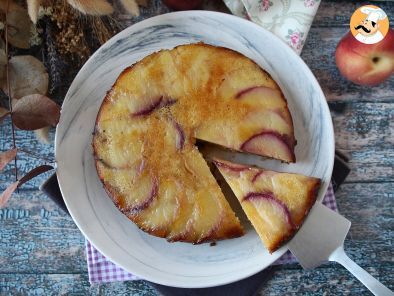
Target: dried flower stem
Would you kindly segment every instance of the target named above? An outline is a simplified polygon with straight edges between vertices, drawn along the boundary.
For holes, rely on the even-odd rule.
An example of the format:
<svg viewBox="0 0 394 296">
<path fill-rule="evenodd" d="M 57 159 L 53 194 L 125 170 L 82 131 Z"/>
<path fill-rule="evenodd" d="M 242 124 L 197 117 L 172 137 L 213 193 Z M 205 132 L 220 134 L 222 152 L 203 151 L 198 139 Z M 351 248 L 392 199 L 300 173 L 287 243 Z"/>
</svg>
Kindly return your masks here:
<svg viewBox="0 0 394 296">
<path fill-rule="evenodd" d="M 13 111 L 11 94 L 9 69 L 9 65 L 8 44 L 8 18 L 9 4 L 9 0 L 7 0 L 5 18 L 5 43 L 6 65 L 6 77 L 8 96 L 9 109 L 11 116 L 11 128 L 12 132 L 13 148 L 17 148 L 16 147 L 15 128 L 13 122 L 13 115 L 12 111 Z M 17 156 L 15 156 L 14 161 L 15 181 L 19 180 L 18 179 L 18 177 Z"/>
</svg>

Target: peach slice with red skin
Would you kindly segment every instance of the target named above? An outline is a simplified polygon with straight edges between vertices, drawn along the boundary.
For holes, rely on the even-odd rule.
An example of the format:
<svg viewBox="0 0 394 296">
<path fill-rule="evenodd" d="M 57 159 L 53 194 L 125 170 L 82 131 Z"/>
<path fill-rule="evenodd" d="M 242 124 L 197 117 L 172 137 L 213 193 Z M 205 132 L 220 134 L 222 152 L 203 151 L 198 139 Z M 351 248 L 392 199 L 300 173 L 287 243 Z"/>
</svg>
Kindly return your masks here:
<svg viewBox="0 0 394 296">
<path fill-rule="evenodd" d="M 143 201 L 139 203 L 134 205 L 128 206 L 125 209 L 126 212 L 138 212 L 148 207 L 154 200 L 157 196 L 158 190 L 158 182 L 157 178 L 151 176 L 150 181 L 145 181 L 151 183 L 150 186 L 150 190 L 148 189 L 150 185 L 146 183 L 146 187 L 144 187 L 141 181 L 139 186 L 138 187 L 137 193 L 138 195 L 141 190 L 141 196 L 145 196 L 147 197 L 143 199 Z"/>
<path fill-rule="evenodd" d="M 245 197 L 241 203 L 243 209 L 259 235 L 267 247 L 270 253 L 274 251 L 285 241 L 289 239 L 294 232 L 294 228 L 288 208 L 281 202 L 276 199 L 272 193 L 251 193 Z"/>
<path fill-rule="evenodd" d="M 244 89 L 240 91 L 236 94 L 235 99 L 238 99 L 250 104 L 271 109 L 282 108 L 286 107 L 287 104 L 280 90 L 268 87 L 262 86 L 255 86 Z"/>
<path fill-rule="evenodd" d="M 134 215 L 131 215 L 131 219 L 138 223 L 139 227 L 147 231 L 149 231 L 161 237 L 165 237 L 169 233 L 171 225 L 178 218 L 180 211 L 180 196 L 179 192 L 180 186 L 177 182 L 162 181 L 160 184 L 160 188 L 157 188 L 156 191 L 160 190 L 155 199 L 151 202 L 149 202 L 149 206 L 140 211 Z"/>
<path fill-rule="evenodd" d="M 182 128 L 177 121 L 173 121 L 173 123 L 177 132 L 176 141 L 176 148 L 179 150 L 183 149 L 183 148 L 185 144 L 185 136 L 184 132 Z"/>
<path fill-rule="evenodd" d="M 149 101 L 149 104 L 144 104 L 140 106 L 134 108 L 137 110 L 132 113 L 133 116 L 144 116 L 149 115 L 156 110 L 164 107 L 173 105 L 176 101 L 177 100 L 171 98 L 167 98 L 163 96 L 159 96 Z"/>
<path fill-rule="evenodd" d="M 264 131 L 260 133 L 255 135 L 254 135 L 246 141 L 241 145 L 240 150 L 269 157 L 282 160 L 286 162 L 295 162 L 295 155 L 293 151 L 294 144 L 284 135 L 282 135 L 274 131 Z"/>
<path fill-rule="evenodd" d="M 123 169 L 130 168 L 140 161 L 143 148 L 143 139 L 146 129 L 146 124 L 139 121 L 135 121 L 131 124 L 128 119 L 120 119 L 116 121 L 110 120 L 101 121 L 99 125 L 95 127 L 95 135 L 93 141 L 94 155 L 97 160 L 101 161 L 111 168 Z"/>
<path fill-rule="evenodd" d="M 218 160 L 214 159 L 213 162 L 216 166 L 220 168 L 224 168 L 231 171 L 236 172 L 238 172 L 237 173 L 242 171 L 249 170 L 249 167 L 243 165 L 237 164 L 231 164 L 226 162 L 222 162 Z"/>
<path fill-rule="evenodd" d="M 98 173 L 100 179 L 108 190 L 109 192 L 117 194 L 111 194 L 111 196 L 122 196 L 123 203 L 120 204 L 119 200 L 112 200 L 120 207 L 124 213 L 132 215 L 146 208 L 154 201 L 157 196 L 158 190 L 158 181 L 156 177 L 151 174 L 146 170 L 139 172 L 139 168 L 131 168 L 123 169 L 111 168 L 101 161 L 97 161 L 96 166 Z M 104 181 L 106 180 L 112 180 L 110 181 Z"/>
<path fill-rule="evenodd" d="M 291 228 L 295 228 L 295 226 L 292 220 L 290 212 L 287 206 L 281 201 L 276 198 L 272 192 L 252 192 L 248 194 L 243 198 L 242 202 L 247 201 L 251 202 L 256 205 L 262 199 L 264 199 L 270 202 L 275 204 L 278 208 L 280 208 L 286 221 L 291 227 Z"/>
</svg>

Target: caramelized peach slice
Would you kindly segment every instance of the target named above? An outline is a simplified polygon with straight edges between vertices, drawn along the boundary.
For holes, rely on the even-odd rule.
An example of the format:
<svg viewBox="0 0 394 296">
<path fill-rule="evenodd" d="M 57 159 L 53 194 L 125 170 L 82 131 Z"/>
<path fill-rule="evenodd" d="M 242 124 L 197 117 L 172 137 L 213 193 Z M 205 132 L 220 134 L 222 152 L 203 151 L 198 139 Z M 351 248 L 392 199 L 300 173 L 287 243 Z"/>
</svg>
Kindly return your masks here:
<svg viewBox="0 0 394 296">
<path fill-rule="evenodd" d="M 245 197 L 241 204 L 256 230 L 270 252 L 273 252 L 284 240 L 288 239 L 292 232 L 294 226 L 293 225 L 289 211 L 285 204 L 277 200 L 272 193 L 251 193 Z"/>
<path fill-rule="evenodd" d="M 181 126 L 175 121 L 173 121 L 173 124 L 175 128 L 176 132 L 176 148 L 179 150 L 183 149 L 185 142 L 185 134 Z"/>
<path fill-rule="evenodd" d="M 231 122 L 225 121 L 216 120 L 211 122 L 203 123 L 196 129 L 195 137 L 198 139 L 209 142 L 221 145 L 229 148 L 236 149 L 242 141 L 238 136 L 238 132 Z"/>
<path fill-rule="evenodd" d="M 165 181 L 160 183 L 158 196 L 148 207 L 141 211 L 136 214 L 132 219 L 137 222 L 140 227 L 146 231 L 152 232 L 161 237 L 165 237 L 170 230 L 172 224 L 175 220 L 179 214 L 180 205 L 179 192 L 178 185 L 173 182 Z"/>
<path fill-rule="evenodd" d="M 266 110 L 262 111 L 254 111 L 249 113 L 244 119 L 243 123 L 241 127 L 239 127 L 240 138 L 244 141 L 249 138 L 253 135 L 257 134 L 263 131 L 274 131 L 279 134 L 284 135 L 291 135 L 293 131 L 292 125 L 287 122 L 285 118 L 282 117 L 279 111 L 273 110 Z"/>
<path fill-rule="evenodd" d="M 135 111 L 131 114 L 134 116 L 145 116 L 150 114 L 156 110 L 164 107 L 173 105 L 176 101 L 175 99 L 167 98 L 163 96 L 159 96 L 161 97 L 151 98 L 153 99 L 148 99 L 144 102 L 140 102 L 139 101 L 140 105 L 135 107 Z"/>
<path fill-rule="evenodd" d="M 93 140 L 93 144 L 95 149 L 95 157 L 109 166 L 113 168 L 131 168 L 136 162 L 140 160 L 143 149 L 144 135 L 148 126 L 140 122 L 132 121 L 126 119 L 113 121 L 111 120 L 101 121 L 99 125 L 96 128 L 96 134 Z"/>
<path fill-rule="evenodd" d="M 314 197 L 317 195 L 317 192 L 320 185 L 320 180 L 316 178 L 303 176 L 302 175 L 281 173 L 283 174 L 277 174 L 271 178 L 272 185 L 275 191 L 275 195 L 279 201 L 280 200 L 287 205 L 292 215 L 292 219 L 297 225 L 301 223 L 307 213 L 305 209 L 309 210 L 311 206 L 315 201 Z M 306 196 L 311 198 L 305 198 Z"/>
<path fill-rule="evenodd" d="M 227 162 L 214 159 L 214 163 L 218 168 L 227 170 L 231 172 L 231 171 L 238 174 L 239 176 L 239 172 L 247 170 L 251 169 L 250 168 L 244 165 L 232 163 Z"/>
<path fill-rule="evenodd" d="M 121 205 L 118 199 L 113 201 L 117 203 L 124 213 L 128 213 L 132 214 L 147 208 L 156 198 L 158 191 L 158 180 L 145 169 L 141 174 L 137 168 L 123 169 L 119 169 L 111 168 L 99 161 L 97 161 L 96 165 L 99 176 L 109 191 L 112 191 L 117 194 L 112 194 L 112 196 L 120 196 L 122 201 Z"/>
<path fill-rule="evenodd" d="M 238 69 L 227 74 L 224 78 L 217 90 L 218 95 L 224 99 L 236 99 L 237 95 L 246 90 L 261 86 L 274 89 L 278 88 L 276 84 L 270 79 L 268 79 L 268 74 L 262 71 L 256 71 L 256 65 L 251 65 L 251 66 Z"/>
<path fill-rule="evenodd" d="M 286 162 L 295 162 L 295 156 L 292 149 L 289 146 L 288 141 L 285 137 L 281 135 L 276 132 L 271 131 L 267 131 L 259 134 L 254 135 L 241 145 L 240 150 L 273 158 L 285 161 Z"/>
<path fill-rule="evenodd" d="M 171 226 L 171 230 L 167 235 L 167 240 L 171 242 L 174 241 L 186 241 L 191 242 L 192 240 L 188 234 L 192 231 L 193 215 L 193 203 L 189 200 L 185 194 L 182 194 L 179 200 L 179 208 L 177 216 L 173 222 Z"/>
<path fill-rule="evenodd" d="M 193 230 L 194 242 L 199 243 L 211 239 L 213 235 L 217 229 L 223 217 L 224 213 L 222 206 L 219 200 L 215 201 L 216 192 L 210 192 L 209 188 L 205 188 L 197 192 L 195 196 L 195 205 L 193 213 Z"/>
<path fill-rule="evenodd" d="M 235 99 L 239 99 L 248 104 L 265 108 L 270 109 L 285 108 L 287 104 L 280 90 L 262 86 L 256 86 L 254 87 L 248 88 L 240 91 L 235 95 Z"/>
</svg>

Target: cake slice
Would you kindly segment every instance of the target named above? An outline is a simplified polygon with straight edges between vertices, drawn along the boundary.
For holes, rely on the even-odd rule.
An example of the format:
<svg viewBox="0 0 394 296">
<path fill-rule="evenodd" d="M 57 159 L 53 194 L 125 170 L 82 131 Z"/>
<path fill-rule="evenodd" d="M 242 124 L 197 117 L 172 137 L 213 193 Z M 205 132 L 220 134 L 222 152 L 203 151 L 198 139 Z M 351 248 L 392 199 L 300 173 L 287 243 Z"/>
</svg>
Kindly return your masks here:
<svg viewBox="0 0 394 296">
<path fill-rule="evenodd" d="M 219 160 L 213 160 L 216 166 L 224 177 L 236 196 L 246 214 L 270 253 L 274 252 L 294 235 L 302 224 L 309 211 L 315 202 L 321 182 L 318 178 L 304 176 L 299 174 L 285 173 L 281 173 L 243 165 L 235 164 L 227 161 Z"/>
</svg>

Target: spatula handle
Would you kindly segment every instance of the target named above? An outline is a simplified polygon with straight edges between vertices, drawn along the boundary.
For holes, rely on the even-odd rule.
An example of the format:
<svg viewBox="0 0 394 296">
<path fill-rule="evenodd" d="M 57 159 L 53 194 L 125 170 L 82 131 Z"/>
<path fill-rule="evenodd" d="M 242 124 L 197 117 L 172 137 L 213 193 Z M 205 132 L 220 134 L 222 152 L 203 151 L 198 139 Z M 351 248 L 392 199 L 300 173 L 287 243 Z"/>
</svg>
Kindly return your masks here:
<svg viewBox="0 0 394 296">
<path fill-rule="evenodd" d="M 329 258 L 330 261 L 335 261 L 341 264 L 369 289 L 374 295 L 383 296 L 393 296 L 394 294 L 393 292 L 381 283 L 353 261 L 347 256 L 342 245 L 332 253 Z"/>
</svg>

